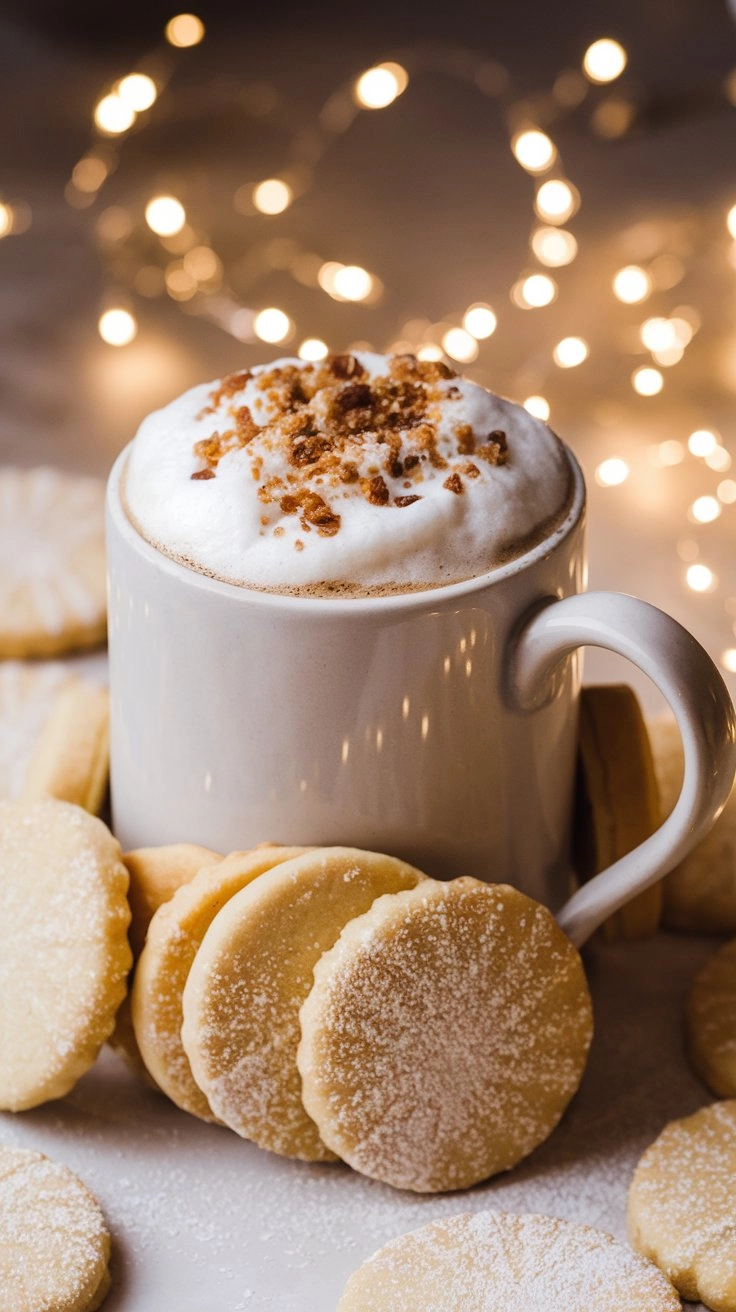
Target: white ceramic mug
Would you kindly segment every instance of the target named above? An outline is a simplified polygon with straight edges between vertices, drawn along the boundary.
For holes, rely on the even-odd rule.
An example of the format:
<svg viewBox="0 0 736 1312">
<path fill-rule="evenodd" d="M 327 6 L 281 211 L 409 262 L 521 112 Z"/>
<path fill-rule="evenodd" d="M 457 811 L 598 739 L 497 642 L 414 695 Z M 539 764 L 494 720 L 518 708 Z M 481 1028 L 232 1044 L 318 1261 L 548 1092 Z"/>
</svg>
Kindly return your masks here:
<svg viewBox="0 0 736 1312">
<path fill-rule="evenodd" d="M 470 580 L 430 590 L 382 597 L 321 599 L 264 593 L 220 582 L 178 564 L 143 540 L 125 515 L 119 492 L 126 451 L 112 470 L 108 491 L 109 627 L 112 710 L 112 801 L 116 832 L 124 848 L 188 840 L 224 852 L 270 839 L 285 844 L 345 844 L 396 853 L 440 879 L 466 874 L 515 885 L 552 908 L 573 940 L 579 944 L 612 912 L 675 865 L 714 822 L 730 791 L 736 759 L 734 713 L 725 685 L 707 654 L 681 626 L 652 606 L 624 595 L 583 592 L 585 482 L 571 454 L 575 496 L 568 516 L 552 535 L 517 559 Z M 569 857 L 581 669 L 580 646 L 602 646 L 628 657 L 655 681 L 677 715 L 685 750 L 685 778 L 677 808 L 655 834 L 572 896 Z"/>
</svg>

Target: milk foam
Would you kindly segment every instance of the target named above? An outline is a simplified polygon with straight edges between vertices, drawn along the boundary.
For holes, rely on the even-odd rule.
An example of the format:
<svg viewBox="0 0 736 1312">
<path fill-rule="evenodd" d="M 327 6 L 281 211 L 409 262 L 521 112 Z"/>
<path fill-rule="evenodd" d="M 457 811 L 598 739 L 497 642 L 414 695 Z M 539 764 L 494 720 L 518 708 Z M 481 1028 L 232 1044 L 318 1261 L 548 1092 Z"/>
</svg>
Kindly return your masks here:
<svg viewBox="0 0 736 1312">
<path fill-rule="evenodd" d="M 289 359 L 193 388 L 143 421 L 131 449 L 124 484 L 126 510 L 141 534 L 161 551 L 206 574 L 241 585 L 277 591 L 320 592 L 320 586 L 344 593 L 434 587 L 479 574 L 521 552 L 565 515 L 571 491 L 570 467 L 557 437 L 526 410 L 439 366 L 422 365 L 411 357 L 386 357 L 362 352 L 316 366 Z M 369 395 L 368 410 L 348 408 Z M 382 398 L 373 416 L 369 413 L 374 396 Z M 407 396 L 415 412 L 401 410 Z"/>
</svg>

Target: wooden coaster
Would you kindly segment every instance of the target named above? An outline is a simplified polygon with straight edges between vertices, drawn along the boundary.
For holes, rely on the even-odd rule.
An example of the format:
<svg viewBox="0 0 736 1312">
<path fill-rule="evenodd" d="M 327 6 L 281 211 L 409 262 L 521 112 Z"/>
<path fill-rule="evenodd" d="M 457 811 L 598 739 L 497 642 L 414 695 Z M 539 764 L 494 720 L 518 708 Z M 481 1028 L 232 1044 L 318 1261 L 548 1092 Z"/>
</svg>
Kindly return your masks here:
<svg viewBox="0 0 736 1312">
<path fill-rule="evenodd" d="M 583 688 L 580 703 L 578 780 L 573 837 L 573 862 L 581 882 L 586 882 L 637 846 L 655 831 L 661 822 L 660 804 L 651 746 L 644 718 L 634 691 L 626 685 L 603 685 Z M 660 923 L 663 896 L 661 880 L 618 910 L 602 927 L 603 936 L 611 940 L 643 937 L 655 933 Z"/>
</svg>

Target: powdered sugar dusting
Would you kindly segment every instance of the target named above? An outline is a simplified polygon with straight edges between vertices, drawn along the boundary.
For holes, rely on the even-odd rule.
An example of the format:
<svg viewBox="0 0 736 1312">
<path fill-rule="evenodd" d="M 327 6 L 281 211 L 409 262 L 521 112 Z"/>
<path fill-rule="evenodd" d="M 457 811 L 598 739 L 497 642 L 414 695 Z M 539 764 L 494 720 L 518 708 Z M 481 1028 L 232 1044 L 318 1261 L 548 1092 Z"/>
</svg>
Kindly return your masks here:
<svg viewBox="0 0 736 1312">
<path fill-rule="evenodd" d="M 77 1312 L 88 1307 L 107 1279 L 107 1263 L 110 1252 L 110 1238 L 99 1205 L 77 1177 L 66 1168 L 48 1160 L 40 1153 L 0 1145 L 0 1306 L 11 1312 Z"/>
<path fill-rule="evenodd" d="M 649 1263 L 603 1232 L 546 1216 L 485 1212 L 458 1215 L 450 1220 L 434 1223 L 392 1242 L 375 1255 L 349 1281 L 337 1312 L 451 1312 L 585 1312 L 620 1312 L 630 1309 L 652 1312 L 678 1312 L 681 1303 L 664 1277 Z"/>
<path fill-rule="evenodd" d="M 690 1054 L 696 1068 L 713 1092 L 723 1097 L 736 1097 L 736 940 L 732 940 L 711 957 L 693 981 L 687 1004 L 687 1020 Z"/>
<path fill-rule="evenodd" d="M 336 947 L 316 965 L 314 990 L 302 1009 L 303 1039 L 299 1054 L 305 1104 L 329 1145 L 356 1169 L 394 1185 L 423 1192 L 463 1188 L 514 1165 L 550 1134 L 579 1084 L 592 1034 L 590 1000 L 579 957 L 548 911 L 511 888 L 462 879 L 448 884 L 423 884 L 412 891 L 379 900 L 369 913 L 346 927 Z"/>
<path fill-rule="evenodd" d="M 5 661 L 0 664 L 0 800 L 13 799 L 19 795 L 25 779 L 27 769 L 40 732 L 50 715 L 61 687 L 70 680 L 69 672 L 62 664 L 50 663 L 37 666 L 16 661 Z"/>
</svg>

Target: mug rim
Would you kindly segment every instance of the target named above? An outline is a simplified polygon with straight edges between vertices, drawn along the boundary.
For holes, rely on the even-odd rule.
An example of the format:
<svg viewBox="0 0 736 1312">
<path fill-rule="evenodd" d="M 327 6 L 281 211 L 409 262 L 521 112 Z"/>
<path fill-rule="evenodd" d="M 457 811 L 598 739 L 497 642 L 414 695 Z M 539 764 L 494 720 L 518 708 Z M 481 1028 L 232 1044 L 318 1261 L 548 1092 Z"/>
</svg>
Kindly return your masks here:
<svg viewBox="0 0 736 1312">
<path fill-rule="evenodd" d="M 582 518 L 586 503 L 586 487 L 581 467 L 573 452 L 561 441 L 562 449 L 570 467 L 573 483 L 571 503 L 564 520 L 547 536 L 527 551 L 507 562 L 464 580 L 410 592 L 381 595 L 321 597 L 272 592 L 223 580 L 187 566 L 150 543 L 135 527 L 125 510 L 120 492 L 121 481 L 132 441 L 121 450 L 114 463 L 107 481 L 106 504 L 109 517 L 120 536 L 150 564 L 154 564 L 179 582 L 217 595 L 260 607 L 293 612 L 322 612 L 326 615 L 370 613 L 400 610 L 432 609 L 442 603 L 451 603 L 505 581 L 551 555 L 576 527 Z"/>
</svg>

